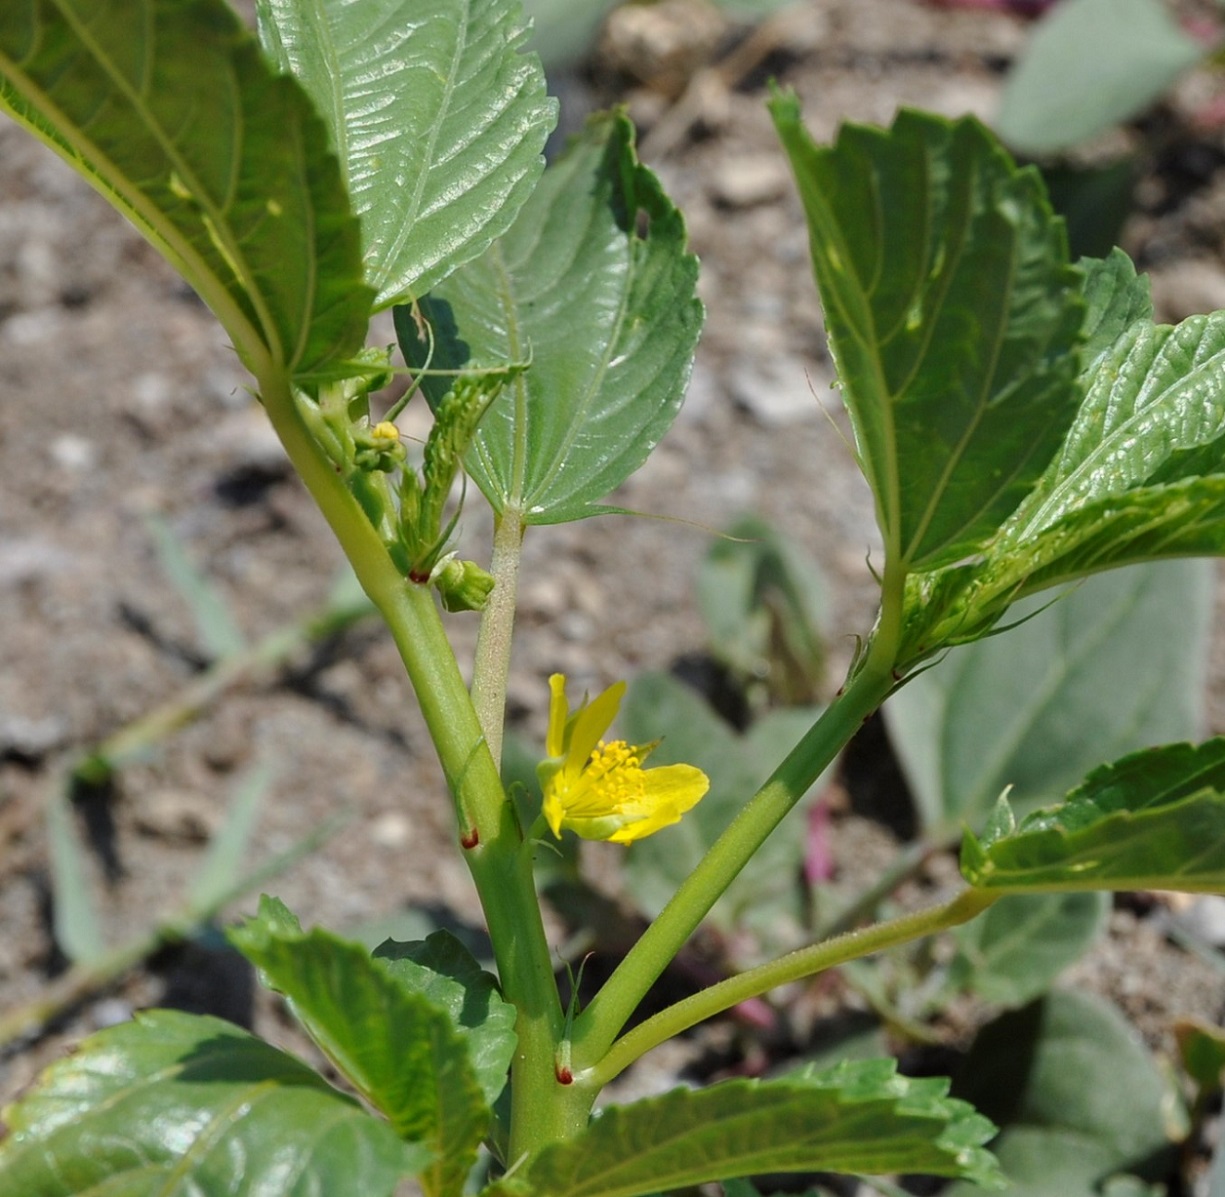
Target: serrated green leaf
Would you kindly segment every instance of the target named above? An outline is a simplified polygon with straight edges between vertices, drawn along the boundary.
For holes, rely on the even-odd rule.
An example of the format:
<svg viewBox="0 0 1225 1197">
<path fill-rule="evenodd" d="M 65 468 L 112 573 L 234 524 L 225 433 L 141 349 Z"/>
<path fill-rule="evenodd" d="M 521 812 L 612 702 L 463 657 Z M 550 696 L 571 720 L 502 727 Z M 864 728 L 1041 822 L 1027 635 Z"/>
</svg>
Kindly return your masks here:
<svg viewBox="0 0 1225 1197">
<path fill-rule="evenodd" d="M 1097 997 L 1083 993 L 1054 991 L 1044 1001 L 1004 1015 L 981 1031 L 962 1068 L 955 1090 L 1001 1124 L 1001 1135 L 992 1145 L 1009 1180 L 1008 1197 L 1093 1197 L 1112 1174 L 1130 1171 L 1159 1175 L 1175 1144 L 1186 1132 L 1186 1118 L 1174 1086 L 1118 1011 Z M 973 1197 L 977 1190 L 960 1182 L 948 1191 L 956 1197 Z"/>
<path fill-rule="evenodd" d="M 1090 502 L 1056 521 L 1039 537 L 1020 593 L 1030 593 L 1094 572 L 1137 563 L 1203 555 L 1221 555 L 1225 550 L 1225 474 L 1214 474 L 1180 482 L 1134 489 L 1120 497 L 1110 496 Z"/>
<path fill-rule="evenodd" d="M 1109 912 L 1109 897 L 1104 893 L 1011 894 L 954 932 L 958 952 L 949 965 L 948 987 L 972 992 L 989 1002 L 1010 1007 L 1020 1006 L 1044 994 L 1062 971 L 1072 964 L 1102 935 Z"/>
<path fill-rule="evenodd" d="M 1092 772 L 1059 806 L 1035 812 L 1020 822 L 1012 834 L 990 841 L 967 833 L 963 846 L 962 873 L 974 887 L 1012 891 L 1128 890 L 1151 889 L 1191 892 L 1225 892 L 1225 737 L 1200 745 L 1174 744 L 1139 752 Z"/>
<path fill-rule="evenodd" d="M 358 223 L 351 214 L 335 159 L 327 151 L 326 132 L 300 88 L 292 80 L 274 77 L 254 40 L 223 0 L 7 0 L 0 8 L 0 105 L 57 151 L 137 227 L 176 267 L 218 315 L 246 364 L 258 374 L 267 369 L 299 374 L 324 369 L 359 348 L 369 315 L 370 293 L 363 287 Z"/>
<path fill-rule="evenodd" d="M 1192 317 L 1177 326 L 1153 326 L 1143 315 L 1126 326 L 1110 349 L 1089 361 L 1081 379 L 1087 394 L 1061 449 L 1033 490 L 984 551 L 984 560 L 908 580 L 905 644 L 899 658 L 909 664 L 941 646 L 981 638 L 1017 598 L 1089 573 L 1143 561 L 1225 552 L 1225 312 Z M 1146 302 L 1139 285 L 1123 283 L 1094 343 L 1098 345 Z"/>
<path fill-rule="evenodd" d="M 691 689 L 667 674 L 645 673 L 632 679 L 619 722 L 620 731 L 632 743 L 660 743 L 651 755 L 651 764 L 688 763 L 700 767 L 712 781 L 708 794 L 681 822 L 629 846 L 625 859 L 626 886 L 639 910 L 654 919 L 742 807 L 817 718 L 819 711 L 809 707 L 775 712 L 758 721 L 746 736 L 739 735 Z M 763 943 L 781 950 L 800 937 L 805 906 L 801 872 L 805 837 L 795 830 L 770 837 L 710 911 L 709 922 L 727 932 L 752 930 Z"/>
<path fill-rule="evenodd" d="M 203 1193 L 233 1197 L 306 1197 L 314 1193 L 361 1193 L 368 1197 L 390 1197 L 400 1177 L 427 1165 L 428 1152 L 400 1142 L 388 1124 L 367 1114 L 354 1099 L 335 1091 L 304 1064 L 218 1019 L 164 1010 L 139 1014 L 135 1020 L 91 1036 L 72 1055 L 52 1066 L 26 1096 L 3 1112 L 9 1135 L 0 1144 L 0 1191 L 30 1197 L 191 1197 Z"/>
<path fill-rule="evenodd" d="M 1205 57 L 1211 50 L 1184 33 L 1160 0 L 1063 0 L 1038 24 L 1026 50 L 1008 79 L 995 125 L 1001 136 L 1016 149 L 1031 154 L 1052 153 L 1069 147 L 1143 111 L 1174 83 L 1178 76 Z"/>
<path fill-rule="evenodd" d="M 363 948 L 319 929 L 303 932 L 290 912 L 279 901 L 263 897 L 258 917 L 229 932 L 230 941 L 259 969 L 267 984 L 285 995 L 292 1010 L 323 1051 L 405 1140 L 430 1146 L 434 1158 L 421 1180 L 430 1197 L 459 1194 L 489 1125 L 489 1112 L 460 1034 L 453 1028 L 450 1016 L 423 995 L 410 990 L 382 960 L 375 959 Z"/>
<path fill-rule="evenodd" d="M 594 117 L 564 157 L 551 167 L 507 234 L 484 255 L 455 272 L 420 304 L 435 336 L 432 356 L 409 309 L 396 308 L 396 328 L 409 365 L 451 370 L 531 363 L 510 381 L 485 415 L 466 459 L 466 467 L 497 512 L 514 508 L 526 524 L 559 523 L 599 513 L 598 502 L 639 467 L 670 425 L 681 404 L 703 311 L 695 295 L 697 261 L 686 252 L 684 222 L 651 172 L 637 161 L 630 122 L 622 113 Z M 450 385 L 445 377 L 422 380 L 427 399 L 436 407 Z"/>
<path fill-rule="evenodd" d="M 1083 315 L 1079 272 L 1068 264 L 1063 224 L 1052 213 L 1035 170 L 1019 170 L 984 128 L 971 118 L 956 122 L 904 111 L 888 131 L 845 125 L 833 147 L 817 148 L 802 126 L 795 97 L 780 94 L 771 103 L 775 124 L 795 171 L 808 222 L 814 267 L 834 355 L 863 470 L 873 491 L 888 558 L 900 567 L 927 570 L 977 551 L 1010 515 L 1055 454 L 1076 410 L 1077 344 Z"/>
<path fill-rule="evenodd" d="M 516 1043 L 514 1007 L 500 998 L 496 978 L 484 970 L 464 945 L 447 931 L 437 931 L 423 941 L 403 942 L 387 940 L 374 950 L 374 957 L 387 962 L 390 972 L 408 988 L 428 999 L 435 1007 L 445 1010 L 468 1048 L 472 1066 L 489 1105 L 493 1106 L 505 1086 Z"/>
<path fill-rule="evenodd" d="M 1207 562 L 1182 561 L 1140 567 L 1091 579 L 1059 596 L 1042 595 L 1012 607 L 1008 620 L 1020 626 L 954 651 L 907 683 L 884 707 L 889 733 L 907 778 L 925 831 L 939 840 L 964 823 L 977 830 L 1001 792 L 1010 787 L 1010 801 L 1022 811 L 1059 799 L 1099 763 L 1156 743 L 1199 737 L 1202 731 L 1207 645 L 1213 611 L 1214 573 Z"/>
<path fill-rule="evenodd" d="M 322 114 L 341 162 L 355 212 L 361 217 L 366 280 L 376 290 L 378 308 L 422 296 L 463 261 L 479 254 L 508 227 L 542 172 L 542 148 L 556 117 L 538 61 L 520 52 L 527 35 L 517 6 L 497 0 L 440 0 L 426 8 L 409 0 L 258 0 L 257 11 L 262 44 L 279 66 L 298 78 Z"/>
<path fill-rule="evenodd" d="M 1133 261 L 1123 250 L 1116 248 L 1104 259 L 1083 258 L 1077 263 L 1084 277 L 1083 292 L 1086 308 L 1083 330 L 1085 341 L 1081 351 L 1082 366 L 1081 381 L 1087 386 L 1097 372 L 1099 362 L 1114 346 L 1123 333 L 1138 322 L 1152 320 L 1153 312 L 1150 281 L 1147 275 L 1137 274 Z"/>
<path fill-rule="evenodd" d="M 981 1146 L 994 1130 L 966 1104 L 946 1097 L 948 1082 L 937 1078 L 915 1079 L 898 1076 L 894 1060 L 852 1061 L 820 1074 L 802 1074 L 775 1081 L 731 1081 L 695 1091 L 680 1090 L 625 1106 L 607 1108 L 581 1133 L 565 1143 L 546 1148 L 522 1173 L 486 1192 L 492 1197 L 538 1194 L 549 1197 L 630 1197 L 720 1179 L 770 1172 L 817 1171 L 868 1173 L 900 1171 L 969 1178 L 987 1187 L 999 1187 L 994 1159 Z"/>
</svg>

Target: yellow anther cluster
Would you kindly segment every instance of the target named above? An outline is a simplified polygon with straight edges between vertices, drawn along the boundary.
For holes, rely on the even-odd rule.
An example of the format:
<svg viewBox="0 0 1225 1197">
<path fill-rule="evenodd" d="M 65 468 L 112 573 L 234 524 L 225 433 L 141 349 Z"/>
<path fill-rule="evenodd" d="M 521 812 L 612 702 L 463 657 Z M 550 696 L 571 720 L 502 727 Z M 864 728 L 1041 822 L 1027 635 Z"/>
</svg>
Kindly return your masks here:
<svg viewBox="0 0 1225 1197">
<path fill-rule="evenodd" d="M 644 775 L 641 758 L 635 748 L 622 739 L 607 743 L 601 740 L 592 755 L 583 778 L 599 796 L 600 800 L 613 806 L 641 800 L 644 793 Z"/>
</svg>

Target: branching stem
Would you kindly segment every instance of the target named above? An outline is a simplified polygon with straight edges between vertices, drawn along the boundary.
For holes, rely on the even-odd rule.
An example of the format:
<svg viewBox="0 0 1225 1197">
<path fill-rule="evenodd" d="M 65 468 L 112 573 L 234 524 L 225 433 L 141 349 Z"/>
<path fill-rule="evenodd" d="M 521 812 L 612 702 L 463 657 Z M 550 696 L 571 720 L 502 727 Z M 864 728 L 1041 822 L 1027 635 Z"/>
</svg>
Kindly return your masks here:
<svg viewBox="0 0 1225 1197">
<path fill-rule="evenodd" d="M 576 1022 L 574 1056 L 579 1069 L 591 1068 L 601 1061 L 643 997 L 758 848 L 807 791 L 863 722 L 881 703 L 895 684 L 889 670 L 882 674 L 864 668 L 808 732 L 756 795 L 747 803 L 624 959 Z"/>
<path fill-rule="evenodd" d="M 599 1090 L 644 1053 L 702 1021 L 776 987 L 811 976 L 875 952 L 890 948 L 960 925 L 979 914 L 1003 895 L 995 892 L 968 888 L 945 904 L 857 930 L 814 944 L 715 984 L 659 1012 L 621 1037 L 598 1063 L 575 1078 L 580 1084 Z"/>
</svg>

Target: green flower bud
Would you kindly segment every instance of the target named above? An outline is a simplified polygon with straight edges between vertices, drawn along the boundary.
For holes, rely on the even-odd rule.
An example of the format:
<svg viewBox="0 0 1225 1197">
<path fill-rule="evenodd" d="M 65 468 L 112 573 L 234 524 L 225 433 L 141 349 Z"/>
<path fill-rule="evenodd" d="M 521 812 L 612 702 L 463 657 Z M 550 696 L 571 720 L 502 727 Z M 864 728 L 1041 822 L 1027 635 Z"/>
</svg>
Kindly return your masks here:
<svg viewBox="0 0 1225 1197">
<path fill-rule="evenodd" d="M 359 423 L 353 430 L 353 439 L 355 448 L 354 463 L 359 469 L 387 473 L 392 472 L 407 459 L 407 450 L 400 437 L 399 430 L 395 424 L 388 421 L 382 421 L 372 428 Z"/>
<path fill-rule="evenodd" d="M 483 610 L 495 585 L 494 577 L 474 562 L 461 560 L 452 555 L 440 562 L 431 575 L 431 580 L 438 589 L 443 606 L 448 612 L 471 611 Z"/>
</svg>

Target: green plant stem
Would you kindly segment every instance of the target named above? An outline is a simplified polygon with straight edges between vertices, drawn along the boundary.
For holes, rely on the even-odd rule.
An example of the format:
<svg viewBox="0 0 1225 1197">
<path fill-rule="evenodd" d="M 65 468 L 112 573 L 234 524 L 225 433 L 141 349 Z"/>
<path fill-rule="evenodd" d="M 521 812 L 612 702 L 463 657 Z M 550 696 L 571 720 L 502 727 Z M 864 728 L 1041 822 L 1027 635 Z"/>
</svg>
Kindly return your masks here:
<svg viewBox="0 0 1225 1197">
<path fill-rule="evenodd" d="M 506 691 L 509 674 L 521 549 L 525 529 L 518 509 L 510 506 L 497 518 L 490 568 L 496 582 L 482 617 L 475 655 L 472 698 L 493 759 L 500 764 L 502 746 Z"/>
<path fill-rule="evenodd" d="M 618 1034 L 649 989 L 757 849 L 808 790 L 867 717 L 883 702 L 895 683 L 891 673 L 865 666 L 796 746 L 756 795 L 746 804 L 624 959 L 575 1023 L 573 1054 L 579 1070 L 590 1068 L 604 1057 Z"/>
<path fill-rule="evenodd" d="M 555 1071 L 556 1049 L 562 1034 L 563 1016 L 532 874 L 530 853 L 522 851 L 522 835 L 500 782 L 499 773 L 428 587 L 407 582 L 396 569 L 373 526 L 308 431 L 296 409 L 287 379 L 273 373 L 259 379 L 261 398 L 289 456 L 345 551 L 363 588 L 386 620 L 408 673 L 455 801 L 463 853 L 481 899 L 505 997 L 516 1006 L 518 1045 L 512 1068 L 511 1154 L 513 1159 L 574 1132 L 586 1119 L 586 1109 L 579 1111 L 571 1087 L 559 1085 Z"/>
<path fill-rule="evenodd" d="M 702 1021 L 783 984 L 802 979 L 873 953 L 948 929 L 968 921 L 994 903 L 1002 894 L 991 891 L 967 888 L 946 904 L 900 917 L 803 948 L 718 983 L 659 1012 L 618 1039 L 607 1054 L 587 1072 L 580 1074 L 575 1080 L 586 1086 L 602 1087 L 648 1050 Z"/>
</svg>

